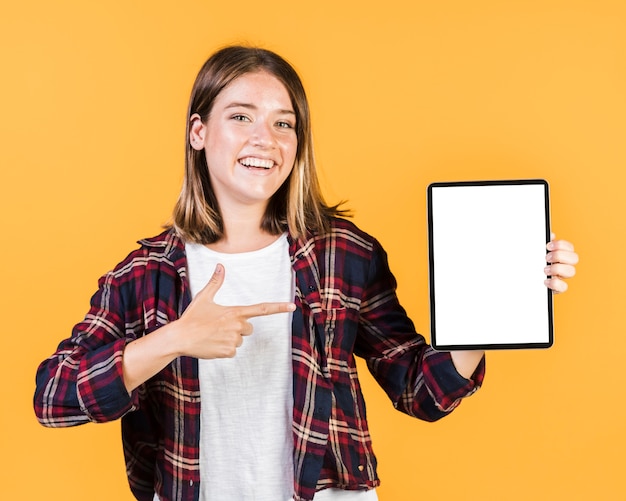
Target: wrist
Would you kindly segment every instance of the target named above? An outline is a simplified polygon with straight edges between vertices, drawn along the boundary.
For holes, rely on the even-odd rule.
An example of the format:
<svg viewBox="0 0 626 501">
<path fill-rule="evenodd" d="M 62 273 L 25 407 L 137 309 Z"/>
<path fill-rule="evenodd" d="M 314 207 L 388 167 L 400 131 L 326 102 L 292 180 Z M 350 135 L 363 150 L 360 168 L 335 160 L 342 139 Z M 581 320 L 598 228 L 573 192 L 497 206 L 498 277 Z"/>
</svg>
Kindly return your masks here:
<svg viewBox="0 0 626 501">
<path fill-rule="evenodd" d="M 185 355 L 187 351 L 184 346 L 184 336 L 180 335 L 182 331 L 180 323 L 180 318 L 164 325 L 152 333 L 152 335 L 156 335 L 160 338 L 159 343 L 162 355 L 168 360 L 168 363 L 177 358 Z"/>
<path fill-rule="evenodd" d="M 483 350 L 469 350 L 465 351 L 454 351 L 450 352 L 453 363 L 458 373 L 465 378 L 470 379 L 476 370 L 485 353 Z"/>
</svg>

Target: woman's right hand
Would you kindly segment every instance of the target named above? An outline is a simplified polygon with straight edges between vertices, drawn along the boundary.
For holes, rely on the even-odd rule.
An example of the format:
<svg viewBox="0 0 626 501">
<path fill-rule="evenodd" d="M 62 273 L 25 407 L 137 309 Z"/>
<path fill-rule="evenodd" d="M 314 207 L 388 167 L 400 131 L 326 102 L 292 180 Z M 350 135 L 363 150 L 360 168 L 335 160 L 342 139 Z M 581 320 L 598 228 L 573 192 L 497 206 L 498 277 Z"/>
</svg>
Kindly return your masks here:
<svg viewBox="0 0 626 501">
<path fill-rule="evenodd" d="M 204 359 L 224 358 L 235 357 L 237 348 L 243 344 L 243 337 L 252 334 L 252 325 L 248 319 L 255 317 L 295 311 L 295 304 L 287 302 L 270 302 L 244 306 L 223 306 L 215 303 L 214 298 L 224 281 L 225 271 L 222 265 L 218 264 L 208 284 L 198 293 L 180 318 L 152 332 L 129 343 L 125 348 L 123 362 L 123 375 L 126 388 L 129 393 L 161 370 L 174 359 L 180 356 L 189 356 Z"/>
<path fill-rule="evenodd" d="M 244 306 L 223 306 L 215 303 L 214 298 L 224 281 L 225 271 L 223 265 L 218 264 L 209 282 L 196 296 L 181 317 L 175 322 L 180 342 L 180 355 L 191 356 L 202 359 L 223 358 L 235 357 L 236 349 L 242 345 L 244 336 L 252 335 L 253 329 L 250 318 L 295 311 L 295 304 L 287 302 L 270 302 Z"/>
</svg>

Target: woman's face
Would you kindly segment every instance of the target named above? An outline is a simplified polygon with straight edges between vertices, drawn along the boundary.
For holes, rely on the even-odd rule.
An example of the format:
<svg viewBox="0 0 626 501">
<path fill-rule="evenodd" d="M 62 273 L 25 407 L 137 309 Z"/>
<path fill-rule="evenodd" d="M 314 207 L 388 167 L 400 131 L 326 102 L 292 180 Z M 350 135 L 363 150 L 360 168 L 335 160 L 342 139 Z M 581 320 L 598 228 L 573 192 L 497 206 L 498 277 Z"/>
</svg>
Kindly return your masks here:
<svg viewBox="0 0 626 501">
<path fill-rule="evenodd" d="M 289 95 L 284 85 L 275 76 L 263 71 L 242 75 L 229 84 L 215 99 L 209 118 L 203 124 L 198 114 L 191 117 L 190 136 L 191 146 L 198 150 L 204 149 L 211 181 L 222 214 L 227 214 L 229 210 L 244 207 L 256 207 L 260 210 L 264 210 L 268 202 L 288 177 L 294 165 L 297 150 L 296 117 Z"/>
</svg>

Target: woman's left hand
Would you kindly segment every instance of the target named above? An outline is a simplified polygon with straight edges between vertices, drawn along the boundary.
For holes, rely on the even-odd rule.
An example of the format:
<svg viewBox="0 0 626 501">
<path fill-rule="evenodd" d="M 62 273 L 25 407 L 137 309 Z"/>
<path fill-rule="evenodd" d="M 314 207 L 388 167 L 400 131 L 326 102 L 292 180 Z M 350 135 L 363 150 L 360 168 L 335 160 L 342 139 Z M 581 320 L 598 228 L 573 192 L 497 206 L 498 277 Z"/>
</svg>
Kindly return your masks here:
<svg viewBox="0 0 626 501">
<path fill-rule="evenodd" d="M 577 254 L 574 250 L 573 244 L 565 240 L 556 240 L 554 234 L 552 234 L 552 239 L 547 245 L 548 253 L 546 256 L 547 265 L 544 270 L 545 274 L 551 278 L 545 279 L 545 284 L 555 293 L 564 293 L 568 288 L 568 284 L 563 280 L 573 277 L 576 272 L 575 266 L 579 259 Z"/>
</svg>

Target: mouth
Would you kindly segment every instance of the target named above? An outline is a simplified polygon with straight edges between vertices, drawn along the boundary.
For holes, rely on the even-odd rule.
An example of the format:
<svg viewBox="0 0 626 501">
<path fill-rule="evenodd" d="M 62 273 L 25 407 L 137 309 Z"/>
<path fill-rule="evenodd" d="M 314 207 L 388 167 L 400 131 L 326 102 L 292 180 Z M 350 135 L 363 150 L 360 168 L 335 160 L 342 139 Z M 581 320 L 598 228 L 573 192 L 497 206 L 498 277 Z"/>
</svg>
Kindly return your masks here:
<svg viewBox="0 0 626 501">
<path fill-rule="evenodd" d="M 249 169 L 253 169 L 270 170 L 276 163 L 272 160 L 268 159 L 264 159 L 256 157 L 245 157 L 238 160 L 241 165 Z"/>
</svg>

